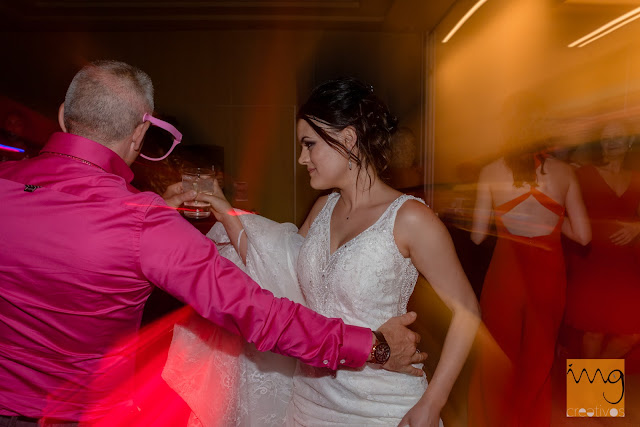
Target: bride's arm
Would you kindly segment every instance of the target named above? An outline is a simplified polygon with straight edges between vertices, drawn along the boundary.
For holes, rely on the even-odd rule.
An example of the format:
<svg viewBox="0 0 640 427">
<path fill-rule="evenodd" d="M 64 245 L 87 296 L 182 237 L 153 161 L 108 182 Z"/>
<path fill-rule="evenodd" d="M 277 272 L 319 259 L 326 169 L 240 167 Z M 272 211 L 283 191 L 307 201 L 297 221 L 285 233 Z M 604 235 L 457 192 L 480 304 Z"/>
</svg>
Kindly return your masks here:
<svg viewBox="0 0 640 427">
<path fill-rule="evenodd" d="M 215 217 L 224 227 L 230 241 L 245 264 L 247 255 L 248 241 L 247 237 L 244 232 L 244 227 L 238 216 L 238 214 L 227 200 L 218 184 L 217 180 L 213 180 L 214 184 L 214 190 L 212 194 L 198 193 L 196 200 L 205 201 L 211 204 L 211 210 Z"/>
<path fill-rule="evenodd" d="M 214 190 L 213 194 L 198 193 L 196 200 L 205 201 L 211 203 L 211 210 L 216 218 L 224 227 L 230 241 L 240 256 L 244 264 L 246 264 L 248 245 L 248 238 L 244 232 L 244 227 L 237 213 L 225 197 L 216 180 L 214 180 Z M 315 202 L 303 224 L 298 230 L 298 234 L 305 238 L 311 225 L 324 206 L 327 200 L 328 196 L 321 196 Z"/>
<path fill-rule="evenodd" d="M 416 201 L 408 201 L 399 210 L 394 232 L 398 247 L 404 256 L 409 256 L 417 269 L 428 281 L 438 295 L 452 312 L 452 320 L 446 336 L 440 360 L 424 395 L 419 401 L 406 415 L 400 425 L 429 425 L 437 426 L 441 411 L 447 400 L 450 392 L 465 362 L 474 339 L 480 318 L 480 312 L 478 302 L 458 259 L 450 236 L 446 228 L 429 208 Z"/>
</svg>

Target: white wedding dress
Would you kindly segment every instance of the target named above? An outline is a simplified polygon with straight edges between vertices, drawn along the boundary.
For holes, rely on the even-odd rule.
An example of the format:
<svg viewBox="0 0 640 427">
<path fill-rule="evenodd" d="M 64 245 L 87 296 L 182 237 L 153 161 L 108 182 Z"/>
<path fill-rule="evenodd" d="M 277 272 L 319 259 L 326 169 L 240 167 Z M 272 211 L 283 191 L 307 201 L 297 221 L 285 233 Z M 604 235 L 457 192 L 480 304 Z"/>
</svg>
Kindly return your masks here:
<svg viewBox="0 0 640 427">
<path fill-rule="evenodd" d="M 340 317 L 347 323 L 375 330 L 390 318 L 406 313 L 406 307 L 419 274 L 409 259 L 404 258 L 397 247 L 392 233 L 398 208 L 412 196 L 403 195 L 394 201 L 374 224 L 330 255 L 330 220 L 335 206 L 340 197 L 339 193 L 333 193 L 311 226 L 297 260 L 297 275 L 308 307 L 328 317 Z M 387 371 L 370 363 L 359 369 L 341 369 L 335 372 L 325 369 L 299 364 L 293 382 L 293 395 L 288 410 L 288 424 L 293 425 L 316 426 L 343 425 L 397 425 L 401 419 L 423 394 L 427 386 L 426 379 Z"/>
<path fill-rule="evenodd" d="M 359 369 L 342 368 L 335 372 L 298 363 L 292 378 L 295 361 L 270 353 L 260 353 L 247 345 L 239 358 L 235 356 L 237 338 L 221 332 L 203 334 L 200 329 L 205 321 L 199 320 L 187 325 L 176 325 L 171 349 L 163 377 L 187 401 L 194 413 L 190 424 L 207 426 L 230 425 L 253 426 L 278 425 L 324 426 L 337 425 L 397 425 L 423 394 L 427 386 L 426 378 L 393 373 L 370 363 Z M 330 218 L 340 194 L 333 193 L 311 226 L 306 239 L 298 235 L 293 224 L 278 224 L 256 215 L 240 215 L 249 243 L 246 270 L 259 284 L 278 295 L 302 302 L 301 289 L 306 306 L 328 317 L 340 317 L 347 323 L 375 330 L 390 318 L 404 313 L 419 274 L 409 259 L 403 257 L 395 243 L 393 231 L 397 211 L 405 201 L 416 198 L 404 194 L 395 200 L 372 226 L 330 254 Z M 220 244 L 229 241 L 221 226 L 216 225 L 209 234 L 221 247 L 221 253 L 243 267 L 234 249 Z M 208 330 L 217 329 L 209 324 Z"/>
</svg>

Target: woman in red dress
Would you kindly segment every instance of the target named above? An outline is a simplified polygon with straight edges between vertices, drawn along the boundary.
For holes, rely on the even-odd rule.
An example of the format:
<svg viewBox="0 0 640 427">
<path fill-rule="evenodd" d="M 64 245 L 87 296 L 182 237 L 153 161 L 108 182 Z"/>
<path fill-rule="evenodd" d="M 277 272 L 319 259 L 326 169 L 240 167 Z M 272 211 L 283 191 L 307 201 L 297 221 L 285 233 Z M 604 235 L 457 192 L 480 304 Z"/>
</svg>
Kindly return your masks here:
<svg viewBox="0 0 640 427">
<path fill-rule="evenodd" d="M 567 345 L 570 357 L 591 358 L 626 358 L 626 371 L 638 371 L 640 331 L 640 317 L 638 313 L 638 302 L 640 298 L 640 247 L 638 243 L 640 231 L 640 174 L 623 168 L 626 155 L 632 146 L 632 139 L 622 123 L 609 123 L 603 130 L 601 142 L 602 159 L 595 164 L 581 167 L 576 172 L 593 231 L 593 240 L 587 248 L 567 247 L 568 275 L 567 302 L 565 321 L 569 331 Z"/>
<path fill-rule="evenodd" d="M 561 232 L 582 245 L 587 244 L 592 236 L 577 181 L 571 167 L 554 158 L 538 153 L 525 151 L 506 156 L 485 167 L 480 176 L 471 237 L 476 244 L 482 242 L 489 231 L 491 215 L 495 218 L 498 239 L 484 283 L 480 301 L 486 334 L 480 336 L 476 365 L 471 379 L 468 420 L 470 426 L 543 426 L 551 424 L 551 368 L 554 360 L 556 341 L 564 310 L 566 275 L 560 237 Z"/>
</svg>

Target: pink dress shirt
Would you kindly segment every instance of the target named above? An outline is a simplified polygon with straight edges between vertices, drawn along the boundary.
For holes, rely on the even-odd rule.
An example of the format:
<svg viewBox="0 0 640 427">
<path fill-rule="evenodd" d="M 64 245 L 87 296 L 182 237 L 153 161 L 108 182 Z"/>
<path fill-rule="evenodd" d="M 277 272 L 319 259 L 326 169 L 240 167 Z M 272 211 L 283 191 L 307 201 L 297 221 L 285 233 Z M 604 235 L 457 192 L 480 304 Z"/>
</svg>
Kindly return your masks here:
<svg viewBox="0 0 640 427">
<path fill-rule="evenodd" d="M 144 305 L 154 284 L 194 307 L 200 315 L 256 344 L 257 348 L 296 357 L 308 364 L 336 369 L 340 366 L 358 367 L 364 364 L 369 354 L 373 335 L 368 329 L 346 325 L 339 319 L 328 319 L 287 299 L 279 299 L 260 287 L 228 260 L 220 256 L 212 243 L 154 193 L 139 192 L 129 185 L 134 175 L 123 160 L 111 150 L 93 141 L 67 133 L 54 133 L 37 158 L 0 164 L 0 240 L 0 415 L 20 415 L 37 418 L 45 416 L 68 420 L 84 420 L 102 417 L 115 408 L 132 405 L 130 390 L 125 385 L 132 374 L 135 355 L 123 343 L 135 335 L 138 330 Z"/>
</svg>

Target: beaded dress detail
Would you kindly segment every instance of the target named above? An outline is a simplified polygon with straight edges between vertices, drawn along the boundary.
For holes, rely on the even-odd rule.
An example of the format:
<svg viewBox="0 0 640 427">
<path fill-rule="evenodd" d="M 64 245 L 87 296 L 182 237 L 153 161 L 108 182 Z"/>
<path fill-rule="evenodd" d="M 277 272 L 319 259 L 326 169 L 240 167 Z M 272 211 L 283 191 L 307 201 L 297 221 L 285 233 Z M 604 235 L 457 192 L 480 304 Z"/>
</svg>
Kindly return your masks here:
<svg viewBox="0 0 640 427">
<path fill-rule="evenodd" d="M 330 254 L 330 220 L 335 206 L 340 197 L 340 193 L 332 193 L 313 223 L 300 250 L 296 269 L 299 283 L 308 307 L 328 317 L 340 317 L 347 323 L 375 330 L 390 318 L 404 313 L 418 277 L 418 272 L 409 259 L 402 256 L 395 242 L 393 230 L 397 212 L 404 202 L 410 199 L 424 201 L 408 195 L 402 195 L 392 202 L 375 223 Z M 358 369 L 340 369 L 335 372 L 328 369 L 316 368 L 299 363 L 294 378 L 292 399 L 288 409 L 288 421 L 290 425 L 397 425 L 406 412 L 419 400 L 427 386 L 426 379 L 387 371 L 376 365 L 368 364 Z"/>
</svg>

